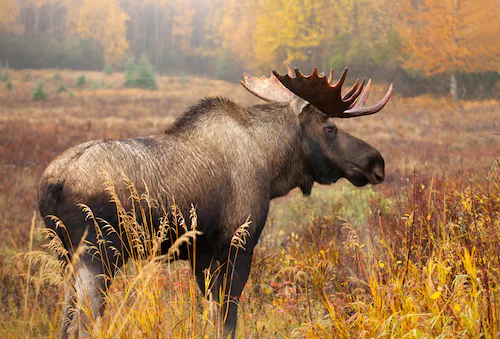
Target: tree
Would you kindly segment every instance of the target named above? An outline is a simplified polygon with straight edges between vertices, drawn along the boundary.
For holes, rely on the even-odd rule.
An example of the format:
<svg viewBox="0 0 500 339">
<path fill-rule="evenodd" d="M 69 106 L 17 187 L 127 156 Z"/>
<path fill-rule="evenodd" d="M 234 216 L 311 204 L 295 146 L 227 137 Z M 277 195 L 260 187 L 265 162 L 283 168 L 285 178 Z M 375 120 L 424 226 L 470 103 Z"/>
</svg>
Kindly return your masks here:
<svg viewBox="0 0 500 339">
<path fill-rule="evenodd" d="M 192 19 L 195 11 L 191 9 L 191 2 L 188 0 L 174 0 L 175 9 L 175 13 L 174 11 L 171 18 L 172 22 L 172 35 L 174 44 L 183 52 L 187 52 L 191 50 L 191 41 L 193 30 L 193 21 Z"/>
<path fill-rule="evenodd" d="M 500 59 L 500 26 L 497 21 L 500 16 L 500 7 L 496 5 L 495 0 L 422 0 L 416 3 L 406 3 L 401 6 L 402 17 L 400 21 L 399 30 L 407 57 L 404 61 L 405 68 L 422 70 L 426 75 L 432 75 L 446 73 L 450 74 L 450 93 L 453 99 L 458 100 L 458 72 L 473 73 L 488 71 L 499 71 Z"/>
<path fill-rule="evenodd" d="M 125 54 L 129 45 L 126 36 L 127 29 L 126 24 L 129 17 L 126 13 L 122 11 L 117 0 L 81 0 L 79 4 L 78 9 L 72 17 L 70 15 L 70 25 L 78 36 L 90 38 L 100 43 L 104 51 L 106 61 L 114 65 L 121 65 L 125 58 Z"/>
<path fill-rule="evenodd" d="M 322 2 L 313 0 L 263 0 L 260 4 L 255 22 L 255 44 L 254 49 L 256 62 L 259 67 L 268 69 L 270 65 L 285 65 L 292 62 L 304 62 L 309 60 L 313 53 L 313 49 L 317 48 L 324 36 L 324 24 L 321 19 Z"/>
<path fill-rule="evenodd" d="M 259 38 L 254 32 L 254 28 L 255 16 L 257 8 L 257 1 L 226 0 L 223 9 L 222 19 L 217 34 L 220 38 L 220 46 L 219 51 L 225 54 L 220 55 L 223 58 L 227 57 L 226 53 L 229 52 L 232 57 L 244 64 L 252 65 L 254 57 L 254 42 Z"/>
<path fill-rule="evenodd" d="M 14 32 L 16 33 L 22 31 L 22 25 L 18 24 L 18 19 L 21 9 L 21 7 L 18 0 L 2 0 L 0 3 L 0 32 L 5 31 L 10 32 Z"/>
</svg>

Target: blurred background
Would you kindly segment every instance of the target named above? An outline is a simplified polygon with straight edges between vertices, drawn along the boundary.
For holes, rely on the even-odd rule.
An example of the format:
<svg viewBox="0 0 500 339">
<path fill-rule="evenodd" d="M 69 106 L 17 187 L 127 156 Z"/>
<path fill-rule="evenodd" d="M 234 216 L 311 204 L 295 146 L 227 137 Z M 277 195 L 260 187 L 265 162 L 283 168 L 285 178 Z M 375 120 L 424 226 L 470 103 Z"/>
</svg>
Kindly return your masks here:
<svg viewBox="0 0 500 339">
<path fill-rule="evenodd" d="M 383 185 L 356 188 L 343 179 L 331 186 L 316 185 L 308 199 L 297 189 L 272 202 L 267 224 L 254 254 L 254 268 L 242 299 L 238 338 L 333 338 L 390 338 L 500 338 L 500 43 L 500 0 L 142 0 L 0 0 L 0 319 L 0 338 L 57 338 L 63 297 L 63 268 L 46 252 L 42 218 L 38 214 L 36 188 L 42 172 L 53 159 L 69 148 L 89 140 L 134 138 L 162 132 L 189 107 L 207 96 L 224 96 L 243 106 L 264 103 L 237 83 L 243 72 L 269 76 L 272 69 L 284 73 L 289 62 L 308 75 L 314 66 L 325 73 L 334 66 L 337 78 L 347 65 L 346 92 L 357 78 L 373 78 L 368 106 L 378 102 L 393 82 L 394 94 L 380 113 L 357 119 L 333 119 L 336 124 L 379 150 L 386 162 L 386 177 Z M 98 338 L 214 338 L 214 328 L 207 320 L 208 310 L 185 263 L 140 276 L 135 265 L 118 277 L 109 296 L 109 307 Z M 116 332 L 113 319 L 120 319 L 122 334 Z"/>
<path fill-rule="evenodd" d="M 451 96 L 455 99 L 475 99 L 499 96 L 500 46 L 500 3 L 496 0 L 422 0 L 402 1 L 380 0 L 2 0 L 0 6 L 0 59 L 12 68 L 53 68 L 87 70 L 101 70 L 107 66 L 122 69 L 128 58 L 145 56 L 159 73 L 167 75 L 199 75 L 236 82 L 244 71 L 261 75 L 275 69 L 283 71 L 289 62 L 307 71 L 316 65 L 321 69 L 351 67 L 355 74 L 396 82 L 399 95 L 412 96 L 428 93 Z"/>
</svg>

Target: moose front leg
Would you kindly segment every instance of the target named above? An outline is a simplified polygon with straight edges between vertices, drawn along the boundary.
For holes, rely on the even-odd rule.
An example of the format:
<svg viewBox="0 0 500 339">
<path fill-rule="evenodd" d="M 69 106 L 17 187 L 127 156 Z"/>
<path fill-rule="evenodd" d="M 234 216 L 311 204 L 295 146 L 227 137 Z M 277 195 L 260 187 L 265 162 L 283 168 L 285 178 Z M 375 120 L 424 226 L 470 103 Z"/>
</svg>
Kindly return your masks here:
<svg viewBox="0 0 500 339">
<path fill-rule="evenodd" d="M 221 338 L 234 338 L 236 330 L 238 308 L 241 295 L 249 276 L 252 262 L 253 250 L 238 249 L 231 246 L 226 253 L 225 260 L 221 258 L 220 274 L 217 277 L 217 282 L 212 291 L 213 300 L 217 302 L 219 314 L 218 315 L 221 320 L 219 323 L 222 334 Z"/>
<path fill-rule="evenodd" d="M 236 329 L 239 298 L 248 279 L 251 267 L 253 251 L 227 246 L 228 247 L 216 256 L 209 255 L 205 253 L 197 256 L 195 267 L 195 273 L 198 285 L 201 291 L 211 302 L 211 312 L 214 319 L 214 323 L 219 325 L 217 338 L 234 338 Z"/>
</svg>

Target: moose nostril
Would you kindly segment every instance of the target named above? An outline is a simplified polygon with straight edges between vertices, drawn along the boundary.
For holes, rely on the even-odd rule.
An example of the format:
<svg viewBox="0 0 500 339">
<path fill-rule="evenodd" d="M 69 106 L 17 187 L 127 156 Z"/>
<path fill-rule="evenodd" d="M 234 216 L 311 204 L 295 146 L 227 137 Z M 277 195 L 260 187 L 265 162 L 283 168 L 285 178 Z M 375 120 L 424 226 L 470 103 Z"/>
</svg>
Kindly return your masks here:
<svg viewBox="0 0 500 339">
<path fill-rule="evenodd" d="M 385 177 L 384 172 L 384 167 L 378 164 L 373 168 L 373 172 L 374 176 L 378 183 L 382 183 L 383 182 Z"/>
</svg>

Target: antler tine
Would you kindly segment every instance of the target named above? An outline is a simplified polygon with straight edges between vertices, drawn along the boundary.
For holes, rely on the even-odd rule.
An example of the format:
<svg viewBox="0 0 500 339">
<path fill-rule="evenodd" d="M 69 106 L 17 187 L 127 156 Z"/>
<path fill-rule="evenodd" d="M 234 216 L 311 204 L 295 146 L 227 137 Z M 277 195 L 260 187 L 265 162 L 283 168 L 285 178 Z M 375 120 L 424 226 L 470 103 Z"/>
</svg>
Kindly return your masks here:
<svg viewBox="0 0 500 339">
<path fill-rule="evenodd" d="M 356 90 L 348 99 L 344 100 L 349 106 L 349 108 L 351 107 L 353 103 L 354 103 L 361 93 L 365 85 L 366 80 L 364 77 L 360 85 Z"/>
<path fill-rule="evenodd" d="M 381 110 L 386 104 L 390 98 L 393 90 L 393 84 L 391 83 L 388 90 L 383 98 L 380 102 L 373 106 L 369 107 L 358 107 L 358 105 L 352 109 L 344 111 L 342 118 L 347 118 L 361 116 L 374 114 Z M 368 94 L 366 94 L 366 99 L 364 94 L 362 99 L 366 100 Z"/>
<path fill-rule="evenodd" d="M 362 107 L 366 104 L 369 94 L 371 86 L 371 79 L 369 79 L 367 84 L 360 97 L 358 101 L 352 105 L 351 105 L 350 109 L 352 109 Z"/>
<path fill-rule="evenodd" d="M 342 99 L 345 100 L 349 99 L 351 96 L 356 90 L 359 84 L 359 79 L 357 79 L 352 88 L 344 95 Z"/>
<path fill-rule="evenodd" d="M 346 73 L 347 75 L 348 68 L 346 67 L 343 71 L 340 78 L 336 84 L 331 87 L 342 89 L 341 88 L 346 78 Z"/>
<path fill-rule="evenodd" d="M 331 68 L 329 74 L 328 78 L 328 82 L 331 86 L 333 80 L 334 70 L 334 68 Z"/>
<path fill-rule="evenodd" d="M 287 69 L 288 67 L 288 76 L 292 78 L 296 77 L 295 76 L 294 73 L 293 66 L 292 64 L 288 64 Z"/>
</svg>

